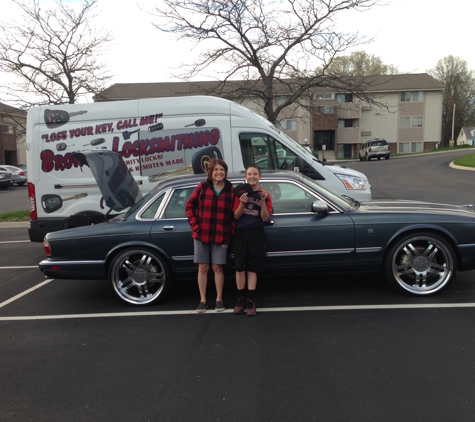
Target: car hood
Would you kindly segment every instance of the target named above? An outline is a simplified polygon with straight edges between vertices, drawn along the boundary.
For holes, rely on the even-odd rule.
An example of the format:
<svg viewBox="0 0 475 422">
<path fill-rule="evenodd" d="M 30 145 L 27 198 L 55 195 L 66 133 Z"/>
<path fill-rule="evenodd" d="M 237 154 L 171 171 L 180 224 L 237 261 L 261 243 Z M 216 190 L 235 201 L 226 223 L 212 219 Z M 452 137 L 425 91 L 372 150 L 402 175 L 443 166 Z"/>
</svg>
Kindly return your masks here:
<svg viewBox="0 0 475 422">
<path fill-rule="evenodd" d="M 121 211 L 135 204 L 143 196 L 136 182 L 122 158 L 122 156 L 114 152 L 105 150 L 95 150 L 72 154 L 72 156 L 82 164 L 89 166 L 103 196 L 106 204 L 110 208 L 115 211 Z"/>
<path fill-rule="evenodd" d="M 434 212 L 451 213 L 449 212 L 458 213 L 467 213 L 465 212 L 475 213 L 475 205 L 470 204 L 464 205 L 454 205 L 439 203 L 432 203 L 419 201 L 403 200 L 371 200 L 373 201 L 363 202 L 360 204 L 360 208 L 368 212 L 383 212 L 385 211 L 390 212 L 392 211 L 401 212 L 405 211 L 410 212 Z"/>
</svg>

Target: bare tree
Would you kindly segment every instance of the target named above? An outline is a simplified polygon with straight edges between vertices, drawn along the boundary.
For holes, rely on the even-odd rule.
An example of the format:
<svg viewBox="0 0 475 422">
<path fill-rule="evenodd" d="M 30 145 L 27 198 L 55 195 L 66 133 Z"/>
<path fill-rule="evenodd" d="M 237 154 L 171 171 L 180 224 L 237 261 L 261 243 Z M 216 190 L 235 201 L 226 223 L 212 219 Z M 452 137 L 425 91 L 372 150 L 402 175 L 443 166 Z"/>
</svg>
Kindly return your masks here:
<svg viewBox="0 0 475 422">
<path fill-rule="evenodd" d="M 468 69 L 468 63 L 459 57 L 455 57 L 450 55 L 438 61 L 434 69 L 427 72 L 432 76 L 445 84 L 442 109 L 442 138 L 443 144 L 447 146 L 450 139 L 452 139 L 452 127 L 454 132 L 454 138 L 458 134 L 463 126 L 474 124 L 475 104 L 475 76 L 474 72 Z"/>
<path fill-rule="evenodd" d="M 111 39 L 111 34 L 101 31 L 96 31 L 92 24 L 98 0 L 81 0 L 73 5 L 65 1 L 57 0 L 54 8 L 42 9 L 40 0 L 11 0 L 19 6 L 21 12 L 17 21 L 1 23 L 2 36 L 0 38 L 0 70 L 14 76 L 19 82 L 2 86 L 4 100 L 8 99 L 22 108 L 28 108 L 35 105 L 75 103 L 81 100 L 86 100 L 86 96 L 102 91 L 111 77 L 99 59 L 100 52 Z"/>
<path fill-rule="evenodd" d="M 279 114 L 283 109 L 303 98 L 311 88 L 322 87 L 338 92 L 344 91 L 368 102 L 372 101 L 367 92 L 369 81 L 356 78 L 348 79 L 326 72 L 334 59 L 349 49 L 371 41 L 360 37 L 358 33 L 349 34 L 338 31 L 335 21 L 339 15 L 348 11 L 364 11 L 379 4 L 379 0 L 163 0 L 163 4 L 151 13 L 158 18 L 157 28 L 182 40 L 191 40 L 208 48 L 189 67 L 184 64 L 182 78 L 188 81 L 207 70 L 219 69 L 217 89 L 208 93 L 223 96 L 236 100 L 252 97 L 258 99 L 263 105 L 262 110 L 270 122 L 276 122 Z M 275 95 L 285 95 L 285 101 L 274 106 Z M 246 83 L 232 83 L 243 79 Z"/>
</svg>

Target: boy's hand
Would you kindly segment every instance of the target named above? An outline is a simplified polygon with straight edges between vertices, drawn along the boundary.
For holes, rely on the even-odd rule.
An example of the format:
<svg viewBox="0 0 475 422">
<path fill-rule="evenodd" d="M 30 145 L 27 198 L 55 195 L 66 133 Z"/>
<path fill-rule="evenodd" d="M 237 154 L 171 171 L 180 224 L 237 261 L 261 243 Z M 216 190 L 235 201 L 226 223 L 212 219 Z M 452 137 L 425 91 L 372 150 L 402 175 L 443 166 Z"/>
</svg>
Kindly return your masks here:
<svg viewBox="0 0 475 422">
<path fill-rule="evenodd" d="M 265 201 L 266 200 L 268 195 L 266 191 L 261 188 L 259 188 L 258 191 L 260 195 L 262 201 Z"/>
</svg>

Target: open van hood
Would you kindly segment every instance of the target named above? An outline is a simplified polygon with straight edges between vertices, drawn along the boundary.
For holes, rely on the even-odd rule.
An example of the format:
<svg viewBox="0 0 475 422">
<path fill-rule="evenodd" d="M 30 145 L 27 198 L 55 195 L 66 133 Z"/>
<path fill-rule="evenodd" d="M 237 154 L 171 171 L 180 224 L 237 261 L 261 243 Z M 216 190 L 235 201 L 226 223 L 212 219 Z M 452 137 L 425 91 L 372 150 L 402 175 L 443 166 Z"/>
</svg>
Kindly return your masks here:
<svg viewBox="0 0 475 422">
<path fill-rule="evenodd" d="M 118 153 L 106 150 L 93 150 L 73 154 L 73 157 L 82 164 L 86 165 L 90 168 L 108 207 L 113 210 L 119 212 L 135 204 L 135 202 L 142 198 L 142 194 L 136 182 L 122 158 Z"/>
</svg>

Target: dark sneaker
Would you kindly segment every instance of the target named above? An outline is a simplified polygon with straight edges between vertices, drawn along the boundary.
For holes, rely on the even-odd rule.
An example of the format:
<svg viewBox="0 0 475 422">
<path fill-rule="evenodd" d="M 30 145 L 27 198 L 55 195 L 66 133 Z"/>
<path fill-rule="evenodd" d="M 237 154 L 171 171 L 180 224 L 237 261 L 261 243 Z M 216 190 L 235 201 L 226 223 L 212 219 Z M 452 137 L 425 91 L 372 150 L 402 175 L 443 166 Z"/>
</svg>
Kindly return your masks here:
<svg viewBox="0 0 475 422">
<path fill-rule="evenodd" d="M 223 302 L 222 301 L 218 301 L 216 302 L 215 311 L 217 312 L 221 312 L 225 310 L 225 307 Z"/>
<path fill-rule="evenodd" d="M 237 302 L 236 306 L 234 308 L 234 312 L 235 314 L 239 314 L 244 313 L 246 306 L 246 301 L 244 297 L 240 297 Z"/>
<path fill-rule="evenodd" d="M 204 302 L 200 302 L 197 308 L 196 307 L 196 312 L 201 313 L 205 312 L 207 308 L 207 304 Z"/>
<path fill-rule="evenodd" d="M 256 309 L 256 305 L 255 300 L 252 300 L 248 299 L 246 305 L 246 312 L 247 316 L 255 316 L 257 313 Z"/>
</svg>

